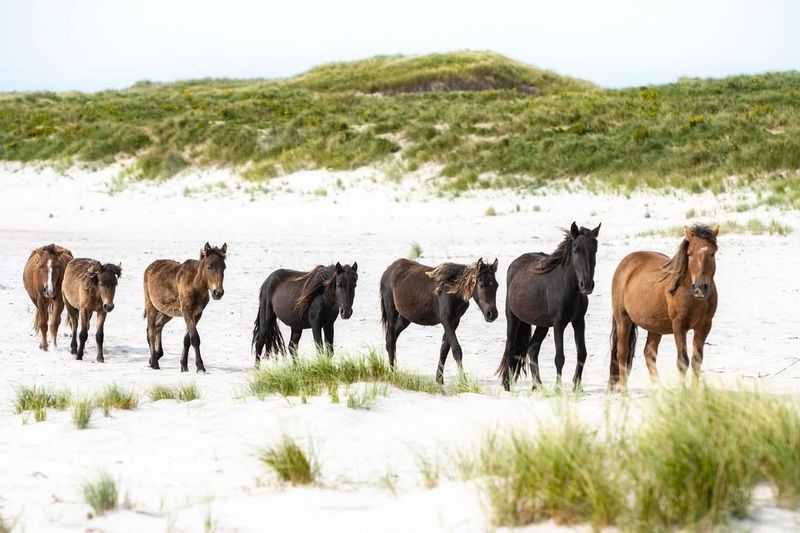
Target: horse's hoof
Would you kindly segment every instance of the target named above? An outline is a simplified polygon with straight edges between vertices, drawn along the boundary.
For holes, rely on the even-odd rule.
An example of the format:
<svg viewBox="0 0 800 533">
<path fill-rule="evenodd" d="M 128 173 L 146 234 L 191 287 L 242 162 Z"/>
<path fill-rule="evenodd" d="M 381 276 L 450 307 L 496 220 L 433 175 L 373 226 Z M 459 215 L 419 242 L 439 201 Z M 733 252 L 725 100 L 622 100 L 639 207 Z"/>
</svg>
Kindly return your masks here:
<svg viewBox="0 0 800 533">
<path fill-rule="evenodd" d="M 150 360 L 152 361 L 149 361 L 149 365 L 152 369 L 159 370 L 160 368 L 158 362 L 154 361 Z"/>
<path fill-rule="evenodd" d="M 104 363 L 104 359 L 103 357 L 99 357 L 95 360 L 100 363 Z"/>
<path fill-rule="evenodd" d="M 195 371 L 198 373 L 205 373 L 207 372 L 205 368 L 204 367 L 200 367 Z"/>
<path fill-rule="evenodd" d="M 80 355 L 76 355 L 75 359 L 79 361 L 81 361 L 83 358 L 83 356 L 79 354 Z"/>
<path fill-rule="evenodd" d="M 181 368 L 181 372 L 188 372 L 188 367 L 182 366 Z"/>
</svg>

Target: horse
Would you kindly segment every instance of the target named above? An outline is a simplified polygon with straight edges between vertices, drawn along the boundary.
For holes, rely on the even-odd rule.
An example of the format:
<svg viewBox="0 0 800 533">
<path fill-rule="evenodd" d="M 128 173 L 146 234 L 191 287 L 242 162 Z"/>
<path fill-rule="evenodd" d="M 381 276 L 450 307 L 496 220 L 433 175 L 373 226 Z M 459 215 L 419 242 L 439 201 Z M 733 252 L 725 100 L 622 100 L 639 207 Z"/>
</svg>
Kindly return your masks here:
<svg viewBox="0 0 800 533">
<path fill-rule="evenodd" d="M 223 283 L 227 248 L 226 242 L 221 248 L 213 247 L 207 242 L 201 251 L 199 260 L 188 260 L 182 263 L 171 260 L 156 260 L 147 267 L 144 274 L 144 299 L 145 309 L 144 316 L 147 320 L 147 338 L 150 351 L 149 367 L 159 369 L 159 359 L 163 356 L 162 331 L 165 324 L 175 317 L 183 317 L 186 325 L 181 362 L 181 372 L 188 372 L 188 353 L 190 344 L 194 348 L 196 368 L 197 372 L 206 372 L 200 353 L 200 337 L 197 330 L 197 325 L 209 300 L 209 291 L 213 300 L 220 300 L 224 293 Z"/>
<path fill-rule="evenodd" d="M 593 229 L 578 227 L 574 221 L 569 230 L 564 232 L 564 238 L 553 253 L 528 253 L 520 256 L 509 265 L 507 276 L 506 314 L 507 322 L 507 334 L 504 354 L 498 370 L 504 389 L 510 391 L 511 375 L 515 381 L 524 369 L 525 360 L 529 362 L 533 383 L 532 387 L 535 391 L 542 383 L 539 370 L 538 357 L 541 345 L 551 326 L 554 331 L 557 386 L 561 385 L 562 371 L 565 360 L 564 349 L 564 331 L 568 323 L 572 325 L 577 351 L 577 363 L 573 380 L 574 389 L 579 390 L 587 354 L 585 343 L 585 317 L 588 307 L 588 297 L 594 290 L 594 275 L 600 225 Z M 532 325 L 536 327 L 531 336 Z"/>
<path fill-rule="evenodd" d="M 38 330 L 40 334 L 39 348 L 44 351 L 48 351 L 48 341 L 47 337 L 48 323 L 53 345 L 57 347 L 57 335 L 64 305 L 61 290 L 64 273 L 67 265 L 73 258 L 72 253 L 66 248 L 54 244 L 50 244 L 35 249 L 31 252 L 23 271 L 23 283 L 28 294 L 35 307 L 34 331 Z"/>
<path fill-rule="evenodd" d="M 716 267 L 715 258 L 719 226 L 696 225 L 684 228 L 684 238 L 677 252 L 671 259 L 662 253 L 642 251 L 631 253 L 622 260 L 615 271 L 612 284 L 612 307 L 611 354 L 609 380 L 609 389 L 623 391 L 631 368 L 637 339 L 637 325 L 648 332 L 644 353 L 652 384 L 659 383 L 656 361 L 658 345 L 663 335 L 674 334 L 677 351 L 677 366 L 684 382 L 689 363 L 686 342 L 687 330 L 694 330 L 692 368 L 696 380 L 699 376 L 703 357 L 704 343 L 710 331 L 717 306 L 717 294 L 714 278 Z"/>
<path fill-rule="evenodd" d="M 358 263 L 343 266 L 338 262 L 328 266 L 320 265 L 307 272 L 284 269 L 278 269 L 269 275 L 260 287 L 258 312 L 255 320 L 251 345 L 255 354 L 255 365 L 259 366 L 262 353 L 266 347 L 266 357 L 271 353 L 285 354 L 286 348 L 277 322 L 278 318 L 292 329 L 288 350 L 296 361 L 297 347 L 303 330 L 311 328 L 317 351 L 333 355 L 334 324 L 339 314 L 345 321 L 352 316 L 355 291 L 358 278 Z"/>
<path fill-rule="evenodd" d="M 92 313 L 97 313 L 96 339 L 97 361 L 104 362 L 103 350 L 104 326 L 106 315 L 114 309 L 114 297 L 117 284 L 122 272 L 121 265 L 103 264 L 96 260 L 85 258 L 76 258 L 69 262 L 66 268 L 62 284 L 62 292 L 69 323 L 72 329 L 71 354 L 76 355 L 76 360 L 82 360 L 86 341 L 88 336 L 88 329 Z M 76 340 L 79 316 L 80 318 L 80 346 Z"/>
<path fill-rule="evenodd" d="M 441 324 L 444 329 L 436 375 L 436 381 L 442 385 L 444 367 L 448 353 L 452 349 L 459 371 L 463 373 L 462 358 L 462 349 L 456 335 L 456 330 L 472 299 L 476 302 L 487 322 L 492 322 L 497 318 L 496 293 L 498 285 L 495 276 L 498 266 L 497 259 L 490 265 L 481 258 L 471 265 L 444 263 L 435 268 L 402 258 L 393 262 L 382 275 L 380 283 L 381 323 L 385 332 L 386 346 L 391 368 L 395 366 L 397 337 L 411 323 L 427 326 Z"/>
</svg>

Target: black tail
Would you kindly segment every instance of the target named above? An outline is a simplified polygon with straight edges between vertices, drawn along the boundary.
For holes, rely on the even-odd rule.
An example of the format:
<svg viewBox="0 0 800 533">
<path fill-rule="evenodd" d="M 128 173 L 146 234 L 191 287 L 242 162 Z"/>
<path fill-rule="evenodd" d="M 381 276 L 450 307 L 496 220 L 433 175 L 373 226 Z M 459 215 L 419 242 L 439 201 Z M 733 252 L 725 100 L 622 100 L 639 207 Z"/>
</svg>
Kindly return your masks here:
<svg viewBox="0 0 800 533">
<path fill-rule="evenodd" d="M 617 344 L 617 329 L 616 320 L 612 319 L 612 326 L 610 338 L 611 351 L 609 379 L 609 386 L 612 386 L 620 380 Z M 628 355 L 626 363 L 627 372 L 629 373 L 631 367 L 636 346 L 638 333 L 636 324 L 632 323 L 628 339 Z"/>
<path fill-rule="evenodd" d="M 278 353 L 285 354 L 285 345 L 279 328 L 277 322 L 277 318 L 272 307 L 269 291 L 262 290 L 257 317 L 254 323 L 253 336 L 251 346 L 257 357 L 260 358 L 265 347 L 267 356 L 272 353 Z"/>
<path fill-rule="evenodd" d="M 527 374 L 527 368 L 528 358 L 527 353 L 530 342 L 532 329 L 531 325 L 520 321 L 517 327 L 517 332 L 511 347 L 512 349 L 505 354 L 495 374 L 502 377 L 507 370 L 509 378 L 512 382 L 517 380 L 522 373 Z"/>
<path fill-rule="evenodd" d="M 386 303 L 384 297 L 382 287 L 380 293 L 380 302 L 381 314 L 380 323 L 385 334 L 386 330 L 388 320 L 386 310 Z"/>
</svg>

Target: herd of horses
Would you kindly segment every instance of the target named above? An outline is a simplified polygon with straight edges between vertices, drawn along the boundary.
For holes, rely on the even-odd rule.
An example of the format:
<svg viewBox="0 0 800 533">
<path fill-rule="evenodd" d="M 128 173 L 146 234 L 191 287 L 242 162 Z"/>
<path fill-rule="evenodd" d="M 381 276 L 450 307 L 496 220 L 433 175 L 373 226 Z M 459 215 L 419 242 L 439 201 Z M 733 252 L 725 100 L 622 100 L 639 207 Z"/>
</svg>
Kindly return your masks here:
<svg viewBox="0 0 800 533">
<path fill-rule="evenodd" d="M 619 263 L 612 280 L 612 323 L 609 389 L 624 390 L 632 363 L 639 326 L 648 332 L 644 355 L 652 381 L 657 383 L 656 356 L 661 336 L 672 334 L 676 340 L 678 369 L 684 378 L 689 366 L 686 336 L 689 329 L 694 331 L 691 368 L 698 376 L 703 358 L 703 348 L 718 303 L 714 281 L 718 226 L 688 226 L 677 253 L 671 258 L 660 253 L 640 251 L 629 254 Z M 535 390 L 541 383 L 538 361 L 539 349 L 550 328 L 554 329 L 556 377 L 560 385 L 564 361 L 564 330 L 572 324 L 578 357 L 572 384 L 579 389 L 587 354 L 585 339 L 585 316 L 593 286 L 600 225 L 591 230 L 573 223 L 553 253 L 527 253 L 514 260 L 508 268 L 506 306 L 507 331 L 505 349 L 497 372 L 506 390 L 529 367 Z M 411 324 L 444 326 L 436 378 L 441 384 L 445 362 L 450 351 L 461 371 L 463 352 L 455 332 L 472 299 L 488 323 L 499 317 L 496 302 L 498 260 L 488 263 L 481 258 L 471 265 L 445 263 L 433 268 L 408 259 L 397 259 L 384 272 L 380 281 L 381 318 L 390 365 L 395 366 L 397 338 Z M 358 275 L 358 264 L 319 266 L 308 272 L 279 268 L 262 283 L 252 339 L 256 367 L 262 356 L 285 354 L 287 349 L 278 325 L 278 319 L 292 329 L 287 351 L 295 358 L 302 331 L 310 328 L 318 350 L 333 355 L 334 321 L 351 318 Z M 23 283 L 36 308 L 34 326 L 39 333 L 41 350 L 48 350 L 48 330 L 54 346 L 64 306 L 72 332 L 71 353 L 82 360 L 92 314 L 97 313 L 96 340 L 98 362 L 103 362 L 103 330 L 107 314 L 113 310 L 115 290 L 122 271 L 121 266 L 84 258 L 76 260 L 68 249 L 52 244 L 33 250 L 24 268 Z M 197 326 L 208 301 L 222 299 L 227 243 L 218 248 L 206 243 L 196 261 L 155 260 L 144 271 L 144 311 L 151 368 L 156 369 L 163 354 L 162 329 L 172 318 L 182 317 L 186 324 L 180 370 L 188 371 L 189 347 L 193 347 L 197 372 L 205 372 Z"/>
</svg>

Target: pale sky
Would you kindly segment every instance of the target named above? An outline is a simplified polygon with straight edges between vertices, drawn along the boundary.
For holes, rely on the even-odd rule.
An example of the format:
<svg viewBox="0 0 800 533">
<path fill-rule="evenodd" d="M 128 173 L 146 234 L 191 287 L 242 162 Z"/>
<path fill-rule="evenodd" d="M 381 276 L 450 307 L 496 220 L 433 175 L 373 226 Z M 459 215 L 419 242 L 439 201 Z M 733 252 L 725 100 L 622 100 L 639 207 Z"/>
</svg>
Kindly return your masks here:
<svg viewBox="0 0 800 533">
<path fill-rule="evenodd" d="M 772 0 L 685 1 L 587 0 L 512 1 L 502 0 L 393 0 L 315 0 L 249 1 L 237 0 L 0 0 L 0 91 L 25 90 L 97 90 L 126 87 L 140 80 L 165 81 L 209 77 L 250 78 L 287 77 L 324 62 L 363 58 L 378 54 L 420 54 L 468 49 L 496 51 L 520 61 L 612 87 L 669 82 L 683 76 L 718 77 L 731 74 L 800 69 L 800 2 Z"/>
</svg>

